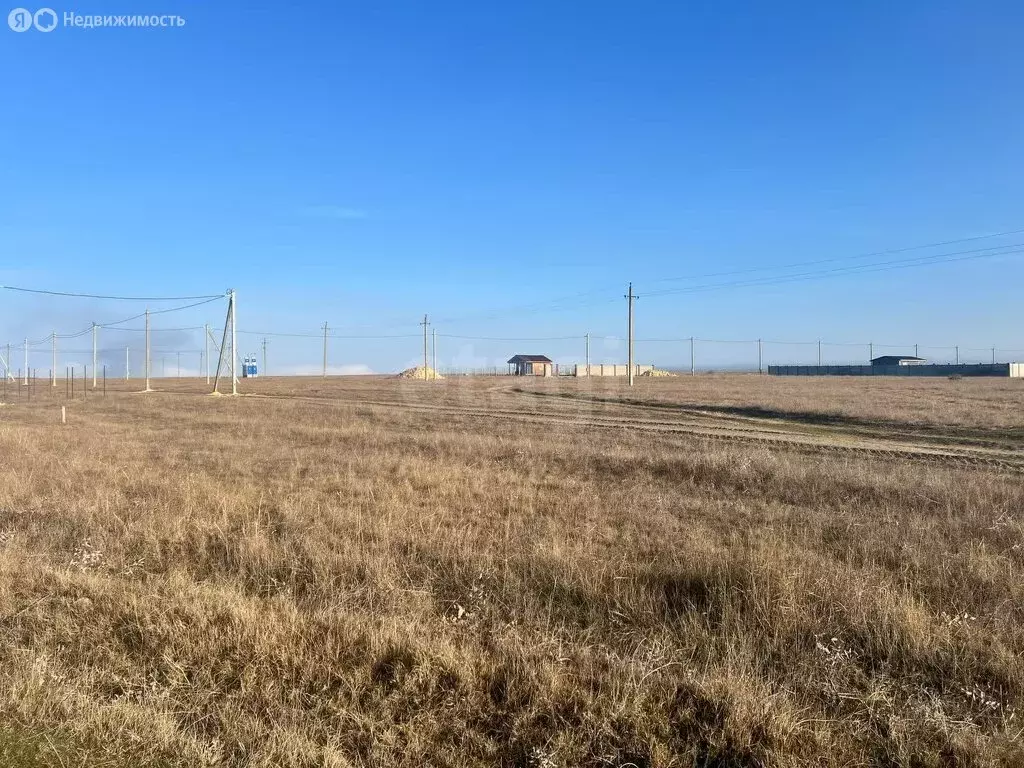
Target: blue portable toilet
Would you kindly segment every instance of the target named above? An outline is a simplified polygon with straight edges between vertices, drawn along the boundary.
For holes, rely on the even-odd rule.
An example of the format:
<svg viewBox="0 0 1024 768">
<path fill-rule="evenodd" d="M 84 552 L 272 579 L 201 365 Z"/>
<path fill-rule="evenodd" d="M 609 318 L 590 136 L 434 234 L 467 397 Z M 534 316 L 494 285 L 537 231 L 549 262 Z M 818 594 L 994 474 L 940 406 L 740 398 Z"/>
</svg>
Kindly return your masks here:
<svg viewBox="0 0 1024 768">
<path fill-rule="evenodd" d="M 248 356 L 243 358 L 242 374 L 243 378 L 254 378 L 258 377 L 258 370 L 257 368 L 256 355 Z"/>
</svg>

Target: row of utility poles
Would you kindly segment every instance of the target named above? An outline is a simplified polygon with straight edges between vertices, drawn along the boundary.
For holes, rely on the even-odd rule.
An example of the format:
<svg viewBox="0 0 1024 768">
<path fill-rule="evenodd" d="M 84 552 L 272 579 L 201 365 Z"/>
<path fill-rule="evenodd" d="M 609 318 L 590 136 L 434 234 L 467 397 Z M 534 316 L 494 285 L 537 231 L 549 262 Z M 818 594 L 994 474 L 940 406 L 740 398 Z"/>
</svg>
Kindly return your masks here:
<svg viewBox="0 0 1024 768">
<path fill-rule="evenodd" d="M 423 320 L 419 324 L 423 329 L 423 379 L 436 378 L 437 368 L 437 356 L 436 329 L 431 329 L 428 315 L 424 313 Z M 322 377 L 327 379 L 328 371 L 328 349 L 329 329 L 328 323 L 326 321 L 322 327 L 323 334 L 322 363 Z M 264 367 L 266 367 L 266 339 L 264 339 Z M 432 356 L 432 365 L 427 363 Z"/>
<path fill-rule="evenodd" d="M 219 383 L 229 331 L 231 336 L 231 354 L 227 362 L 232 381 L 232 394 L 237 394 L 237 315 L 235 290 L 228 290 L 226 294 L 228 301 L 227 314 L 224 326 L 224 335 L 220 345 L 216 376 Z M 152 353 L 150 329 L 150 309 L 144 311 L 145 323 L 145 345 L 144 366 L 145 392 L 151 392 L 151 367 Z M 100 325 L 93 322 L 90 327 L 92 338 L 92 389 L 99 386 L 98 340 Z M 204 325 L 204 351 L 200 353 L 200 371 L 205 361 L 206 382 L 210 384 L 210 341 L 217 345 L 209 326 Z M 52 364 L 50 371 L 50 387 L 57 387 L 57 335 L 54 331 L 50 336 Z M 6 357 L 0 356 L 4 369 L 3 382 L 15 380 L 11 368 L 11 343 L 6 344 Z M 27 337 L 24 341 L 24 377 L 19 370 L 19 377 L 23 386 L 29 385 L 29 359 L 30 343 Z M 130 379 L 130 348 L 125 346 L 125 381 Z M 264 371 L 266 367 L 266 354 L 267 340 L 263 339 Z M 180 350 L 177 354 L 178 374 L 180 378 Z M 164 375 L 166 372 L 166 357 L 162 361 Z M 104 380 L 106 369 L 104 365 Z"/>
<path fill-rule="evenodd" d="M 627 331 L 628 385 L 633 387 L 635 370 L 634 357 L 634 303 L 639 298 L 634 292 L 630 281 L 626 296 L 627 304 Z M 590 359 L 590 334 L 586 333 L 585 340 L 586 369 L 588 378 L 591 372 Z M 758 372 L 763 374 L 763 339 L 757 339 Z M 689 340 L 690 352 L 690 374 L 695 376 L 694 337 L 690 336 Z M 817 366 L 822 367 L 822 342 L 819 338 L 817 342 Z M 868 358 L 869 362 L 874 358 L 874 344 L 870 341 Z M 960 365 L 959 345 L 955 345 L 955 364 Z M 996 347 L 991 347 L 991 362 L 995 366 L 996 358 Z M 914 357 L 919 357 L 919 344 L 914 344 Z"/>
</svg>

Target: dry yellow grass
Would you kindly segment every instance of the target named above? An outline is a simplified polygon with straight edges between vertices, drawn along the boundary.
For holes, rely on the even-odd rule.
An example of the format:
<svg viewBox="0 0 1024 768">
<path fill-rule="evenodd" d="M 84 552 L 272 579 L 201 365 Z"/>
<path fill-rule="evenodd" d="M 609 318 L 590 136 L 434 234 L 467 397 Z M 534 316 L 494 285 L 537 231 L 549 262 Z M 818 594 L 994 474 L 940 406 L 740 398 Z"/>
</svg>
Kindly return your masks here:
<svg viewBox="0 0 1024 768">
<path fill-rule="evenodd" d="M 1007 766 L 1024 764 L 1020 707 L 1024 704 L 1024 497 L 1020 382 L 776 379 L 723 376 L 645 380 L 629 391 L 616 381 L 263 379 L 244 383 L 251 397 L 209 399 L 196 381 L 157 383 L 178 391 L 145 395 L 114 391 L 70 404 L 67 426 L 58 425 L 59 395 L 40 385 L 31 402 L 9 396 L 0 420 L 0 765 L 479 766 Z"/>
</svg>

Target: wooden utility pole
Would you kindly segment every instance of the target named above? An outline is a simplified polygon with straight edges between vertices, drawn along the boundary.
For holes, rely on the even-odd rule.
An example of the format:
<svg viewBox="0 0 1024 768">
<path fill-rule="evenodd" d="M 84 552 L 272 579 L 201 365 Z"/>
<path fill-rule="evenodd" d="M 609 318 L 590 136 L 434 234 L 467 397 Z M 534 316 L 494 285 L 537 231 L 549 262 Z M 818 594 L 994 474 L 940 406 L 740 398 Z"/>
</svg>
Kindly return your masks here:
<svg viewBox="0 0 1024 768">
<path fill-rule="evenodd" d="M 628 368 L 627 384 L 632 387 L 634 383 L 634 348 L 633 344 L 634 328 L 634 319 L 633 306 L 635 297 L 632 288 L 632 283 L 630 282 L 628 288 L 628 292 L 626 296 L 628 308 L 627 329 L 627 346 Z"/>
<path fill-rule="evenodd" d="M 873 342 L 869 342 L 869 359 L 868 357 L 869 363 L 873 359 L 874 355 L 873 354 Z"/>
<path fill-rule="evenodd" d="M 427 373 L 428 365 L 428 329 L 429 323 L 427 314 L 425 314 L 421 324 L 423 327 L 423 373 L 425 381 L 428 375 Z"/>
<path fill-rule="evenodd" d="M 328 340 L 328 325 L 326 321 L 323 326 L 323 360 L 322 377 L 327 378 L 327 367 L 328 353 L 327 348 Z"/>
</svg>

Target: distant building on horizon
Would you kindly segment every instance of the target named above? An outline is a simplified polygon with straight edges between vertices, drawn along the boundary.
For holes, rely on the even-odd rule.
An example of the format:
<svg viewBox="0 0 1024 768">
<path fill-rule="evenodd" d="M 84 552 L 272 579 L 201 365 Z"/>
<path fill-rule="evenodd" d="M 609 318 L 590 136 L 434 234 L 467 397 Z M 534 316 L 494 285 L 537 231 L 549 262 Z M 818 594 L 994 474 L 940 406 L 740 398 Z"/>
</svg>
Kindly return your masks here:
<svg viewBox="0 0 1024 768">
<path fill-rule="evenodd" d="M 899 366 L 922 365 L 927 364 L 927 359 L 913 356 L 884 355 L 874 358 L 870 361 L 872 366 Z"/>
<path fill-rule="evenodd" d="M 518 354 L 507 360 L 510 375 L 523 376 L 540 376 L 549 377 L 555 374 L 553 361 L 545 355 L 523 354 Z"/>
</svg>

